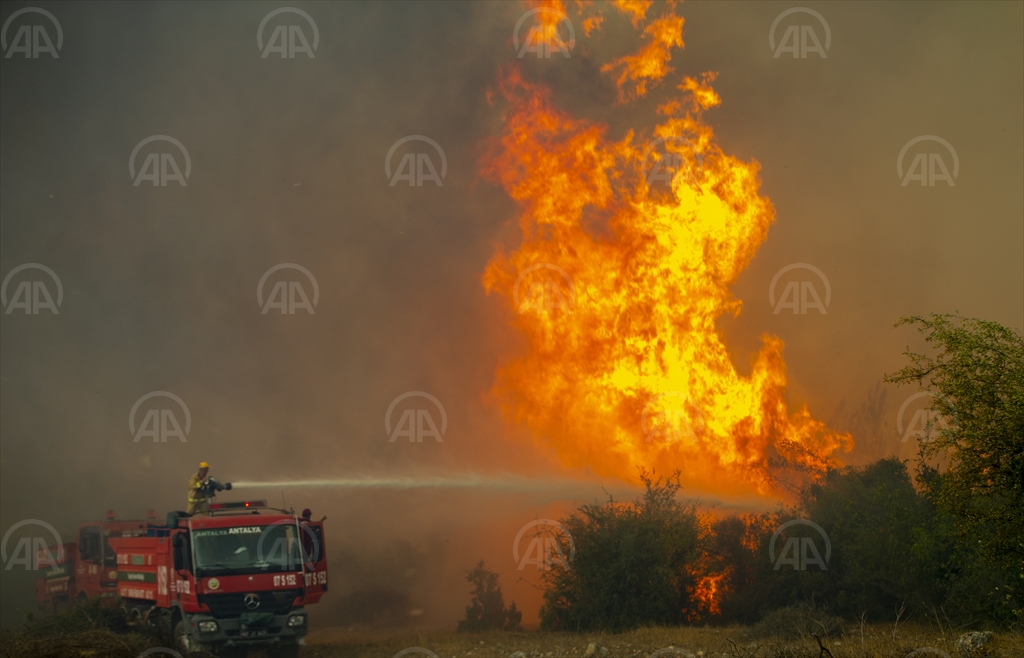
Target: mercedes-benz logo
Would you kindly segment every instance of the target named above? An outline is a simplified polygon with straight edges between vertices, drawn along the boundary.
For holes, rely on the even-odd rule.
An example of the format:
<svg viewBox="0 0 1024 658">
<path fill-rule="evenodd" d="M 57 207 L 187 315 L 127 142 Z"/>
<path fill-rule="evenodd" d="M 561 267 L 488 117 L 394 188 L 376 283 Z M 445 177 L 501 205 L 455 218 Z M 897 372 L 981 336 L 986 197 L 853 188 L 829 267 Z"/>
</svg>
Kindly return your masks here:
<svg viewBox="0 0 1024 658">
<path fill-rule="evenodd" d="M 250 593 L 245 595 L 243 600 L 245 605 L 248 609 L 253 610 L 257 609 L 260 605 L 260 599 L 258 594 L 254 593 Z"/>
</svg>

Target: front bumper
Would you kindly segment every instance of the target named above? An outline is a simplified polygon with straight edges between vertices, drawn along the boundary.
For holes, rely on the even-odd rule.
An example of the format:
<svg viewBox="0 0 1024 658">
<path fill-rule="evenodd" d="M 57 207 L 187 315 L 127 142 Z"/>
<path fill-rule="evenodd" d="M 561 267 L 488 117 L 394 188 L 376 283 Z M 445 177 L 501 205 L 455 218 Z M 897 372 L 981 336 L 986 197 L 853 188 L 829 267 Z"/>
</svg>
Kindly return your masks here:
<svg viewBox="0 0 1024 658">
<path fill-rule="evenodd" d="M 285 614 L 274 616 L 272 621 L 256 626 L 245 626 L 239 617 L 218 618 L 202 613 L 189 615 L 188 631 L 192 645 L 207 646 L 211 645 L 228 646 L 258 646 L 276 644 L 304 644 L 304 638 L 308 631 L 308 618 L 303 608 L 298 607 Z M 288 626 L 288 620 L 295 615 L 303 615 L 307 621 L 302 626 Z M 217 630 L 212 632 L 200 632 L 200 622 L 217 622 Z"/>
</svg>

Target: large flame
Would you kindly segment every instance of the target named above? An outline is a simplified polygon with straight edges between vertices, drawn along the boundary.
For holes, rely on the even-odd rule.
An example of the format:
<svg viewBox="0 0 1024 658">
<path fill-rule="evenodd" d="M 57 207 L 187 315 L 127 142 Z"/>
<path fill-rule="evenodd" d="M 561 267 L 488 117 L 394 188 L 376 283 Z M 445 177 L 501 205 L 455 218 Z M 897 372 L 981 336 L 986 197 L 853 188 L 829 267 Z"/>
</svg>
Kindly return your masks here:
<svg viewBox="0 0 1024 658">
<path fill-rule="evenodd" d="M 720 493 L 778 493 L 780 466 L 811 474 L 823 472 L 850 437 L 832 432 L 803 409 L 790 413 L 784 398 L 786 378 L 781 339 L 768 335 L 747 376 L 736 372 L 715 322 L 724 312 L 739 313 L 740 304 L 728 290 L 763 242 L 774 219 L 773 204 L 759 193 L 758 162 L 743 162 L 722 152 L 702 114 L 721 101 L 711 86 L 715 74 L 683 79 L 678 97 L 658 108 L 663 119 L 648 136 L 629 132 L 620 142 L 606 139 L 606 127 L 573 118 L 555 108 L 547 90 L 529 83 L 514 69 L 503 74 L 499 85 L 508 106 L 501 142 L 485 159 L 485 171 L 500 181 L 511 196 L 523 203 L 522 242 L 516 252 L 495 254 L 482 278 L 486 290 L 506 296 L 513 303 L 514 324 L 528 338 L 528 351 L 500 367 L 496 386 L 509 417 L 528 426 L 539 440 L 552 446 L 564 465 L 587 467 L 600 474 L 631 479 L 639 468 L 665 473 L 680 470 L 685 485 Z M 622 102 L 641 96 L 670 72 L 671 47 L 682 47 L 683 19 L 669 10 L 644 27 L 649 2 L 617 4 L 647 39 L 638 51 L 602 68 L 616 77 Z M 588 33 L 600 27 L 601 20 L 585 20 Z M 559 1 L 545 4 L 561 12 Z"/>
</svg>

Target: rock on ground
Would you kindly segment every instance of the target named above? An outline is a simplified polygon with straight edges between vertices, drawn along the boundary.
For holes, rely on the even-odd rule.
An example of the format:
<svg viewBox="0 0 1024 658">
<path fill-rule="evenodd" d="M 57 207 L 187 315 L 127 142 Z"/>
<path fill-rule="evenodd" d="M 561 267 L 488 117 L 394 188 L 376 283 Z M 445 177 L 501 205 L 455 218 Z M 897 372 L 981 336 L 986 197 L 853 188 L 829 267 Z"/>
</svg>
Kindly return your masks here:
<svg viewBox="0 0 1024 658">
<path fill-rule="evenodd" d="M 988 645 L 991 643 L 993 636 L 992 632 L 969 632 L 962 635 L 956 640 L 956 648 L 959 654 L 963 658 L 975 658 L 986 655 L 988 651 Z"/>
</svg>

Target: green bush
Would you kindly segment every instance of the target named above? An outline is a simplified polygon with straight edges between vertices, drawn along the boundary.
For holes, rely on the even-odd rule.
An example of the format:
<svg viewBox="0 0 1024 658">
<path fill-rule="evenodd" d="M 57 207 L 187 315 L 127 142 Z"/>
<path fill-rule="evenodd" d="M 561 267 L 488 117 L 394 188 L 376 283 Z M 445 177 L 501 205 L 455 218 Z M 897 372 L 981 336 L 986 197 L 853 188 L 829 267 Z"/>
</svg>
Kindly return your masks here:
<svg viewBox="0 0 1024 658">
<path fill-rule="evenodd" d="M 565 556 L 575 551 L 571 564 L 553 563 L 544 576 L 546 587 L 541 614 L 541 628 L 556 630 L 583 630 L 604 629 L 618 631 L 649 624 L 680 624 L 695 606 L 689 597 L 698 575 L 694 570 L 700 555 L 700 522 L 694 504 L 679 502 L 675 497 L 680 488 L 678 477 L 656 480 L 642 473 L 647 492 L 631 504 L 620 504 L 611 499 L 602 504 L 586 505 L 561 522 L 569 536 L 560 534 L 555 538 Z"/>
</svg>

